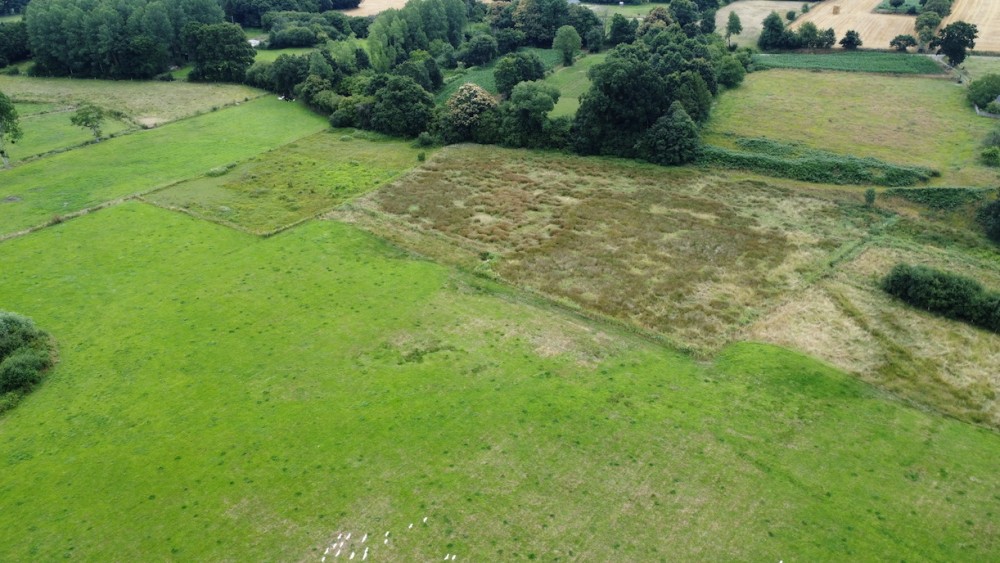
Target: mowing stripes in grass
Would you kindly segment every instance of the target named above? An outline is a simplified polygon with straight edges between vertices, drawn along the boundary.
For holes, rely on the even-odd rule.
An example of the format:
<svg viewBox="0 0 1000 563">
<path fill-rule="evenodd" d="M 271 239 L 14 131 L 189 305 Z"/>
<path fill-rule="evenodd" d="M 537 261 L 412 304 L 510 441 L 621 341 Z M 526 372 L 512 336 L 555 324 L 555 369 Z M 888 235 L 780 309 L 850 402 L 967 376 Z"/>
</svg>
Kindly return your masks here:
<svg viewBox="0 0 1000 563">
<path fill-rule="evenodd" d="M 824 54 L 802 54 L 798 53 L 780 54 L 758 54 L 753 57 L 754 65 L 760 68 L 784 68 L 903 74 L 943 74 L 943 68 L 927 56 L 863 51 Z"/>
<path fill-rule="evenodd" d="M 148 191 L 154 188 L 203 174 L 214 167 L 242 160 L 325 128 L 325 120 L 302 106 L 266 97 L 235 107 L 101 142 L 32 162 L 0 173 L 4 182 L 0 185 L 0 236 L 42 224 L 58 215 L 70 213 L 121 197 Z"/>
</svg>

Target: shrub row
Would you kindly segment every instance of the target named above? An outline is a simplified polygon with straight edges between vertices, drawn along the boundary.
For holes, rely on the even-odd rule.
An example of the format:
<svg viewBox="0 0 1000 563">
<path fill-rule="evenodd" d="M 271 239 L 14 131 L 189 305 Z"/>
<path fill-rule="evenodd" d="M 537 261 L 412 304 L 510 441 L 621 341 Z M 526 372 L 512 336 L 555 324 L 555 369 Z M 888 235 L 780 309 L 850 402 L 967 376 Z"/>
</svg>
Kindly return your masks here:
<svg viewBox="0 0 1000 563">
<path fill-rule="evenodd" d="M 932 187 L 934 188 L 890 188 L 884 192 L 885 197 L 897 197 L 915 203 L 921 204 L 933 209 L 943 211 L 951 211 L 971 203 L 975 203 L 983 200 L 991 193 L 996 191 L 988 188 Z"/>
<path fill-rule="evenodd" d="M 749 140 L 751 144 L 745 144 L 752 149 L 747 152 L 712 146 L 704 147 L 699 161 L 703 164 L 755 172 L 767 175 L 811 182 L 844 185 L 877 185 L 891 187 L 912 186 L 940 174 L 930 168 L 893 165 L 877 159 L 846 156 L 789 146 L 784 149 L 780 143 L 764 140 Z"/>
<path fill-rule="evenodd" d="M 885 291 L 913 306 L 952 319 L 962 321 L 1000 334 L 1000 292 L 987 291 L 976 281 L 970 278 L 922 266 L 913 266 L 898 263 L 882 281 L 882 286 Z"/>
<path fill-rule="evenodd" d="M 25 393 L 39 382 L 43 371 L 51 366 L 52 362 L 48 336 L 36 327 L 30 319 L 12 313 L 0 312 L 0 395 Z M 15 401 L 8 397 L 4 401 L 4 405 L 12 405 Z"/>
</svg>

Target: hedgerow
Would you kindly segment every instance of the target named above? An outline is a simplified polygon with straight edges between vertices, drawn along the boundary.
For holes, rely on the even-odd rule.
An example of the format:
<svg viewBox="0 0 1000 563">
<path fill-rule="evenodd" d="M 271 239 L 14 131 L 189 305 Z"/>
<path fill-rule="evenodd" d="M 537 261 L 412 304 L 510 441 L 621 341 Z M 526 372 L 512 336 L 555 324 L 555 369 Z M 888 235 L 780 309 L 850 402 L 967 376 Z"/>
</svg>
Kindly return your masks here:
<svg viewBox="0 0 1000 563">
<path fill-rule="evenodd" d="M 922 204 L 932 209 L 943 211 L 951 211 L 959 208 L 967 204 L 978 202 L 986 198 L 988 194 L 995 190 L 986 188 L 934 187 L 924 188 L 891 188 L 884 192 L 885 197 L 898 197 L 914 203 Z"/>
<path fill-rule="evenodd" d="M 922 266 L 913 266 L 906 264 L 897 264 L 882 281 L 882 286 L 885 291 L 911 305 L 951 319 L 963 321 L 990 331 L 1000 333 L 1000 292 L 987 291 L 976 281 L 970 278 Z"/>
<path fill-rule="evenodd" d="M 15 405 L 21 397 L 39 382 L 44 371 L 52 365 L 52 353 L 50 340 L 47 334 L 37 328 L 31 320 L 22 316 L 6 312 L 0 312 L 0 413 Z"/>
<path fill-rule="evenodd" d="M 739 139 L 735 142 L 746 151 L 735 150 L 714 146 L 703 147 L 700 163 L 718 167 L 751 171 L 767 175 L 811 182 L 844 185 L 877 185 L 890 187 L 911 186 L 938 175 L 937 171 L 924 167 L 894 165 L 877 159 L 846 156 L 765 139 Z"/>
</svg>

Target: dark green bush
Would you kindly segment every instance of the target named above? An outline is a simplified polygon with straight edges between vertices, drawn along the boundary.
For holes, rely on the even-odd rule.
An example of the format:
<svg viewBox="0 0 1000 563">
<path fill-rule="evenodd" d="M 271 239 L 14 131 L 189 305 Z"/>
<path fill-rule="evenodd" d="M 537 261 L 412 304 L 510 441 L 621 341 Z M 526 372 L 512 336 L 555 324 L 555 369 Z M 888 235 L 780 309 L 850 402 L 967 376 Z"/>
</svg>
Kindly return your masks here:
<svg viewBox="0 0 1000 563">
<path fill-rule="evenodd" d="M 1000 245 L 1000 198 L 987 204 L 980 209 L 977 214 L 977 220 L 983 227 L 987 236 L 992 240 Z"/>
<path fill-rule="evenodd" d="M 932 209 L 943 211 L 951 211 L 970 203 L 974 203 L 985 199 L 993 190 L 987 188 L 931 187 L 926 188 L 893 188 L 885 191 L 885 197 L 896 197 L 927 206 Z"/>
<path fill-rule="evenodd" d="M 996 146 L 983 149 L 980 155 L 980 159 L 985 165 L 993 167 L 1000 167 L 1000 147 L 994 147 Z"/>
<path fill-rule="evenodd" d="M 45 333 L 36 328 L 30 319 L 12 313 L 0 312 L 0 396 L 10 393 L 19 394 L 27 391 L 40 380 L 42 372 L 52 364 L 48 337 Z M 5 403 L 14 400 L 8 397 Z M 7 409 L 3 407 L 0 412 Z"/>
<path fill-rule="evenodd" d="M 977 281 L 970 278 L 922 266 L 912 266 L 905 264 L 899 264 L 882 280 L 882 287 L 888 293 L 914 306 L 945 317 L 966 322 L 1000 334 L 1000 293 L 986 291 Z"/>
</svg>

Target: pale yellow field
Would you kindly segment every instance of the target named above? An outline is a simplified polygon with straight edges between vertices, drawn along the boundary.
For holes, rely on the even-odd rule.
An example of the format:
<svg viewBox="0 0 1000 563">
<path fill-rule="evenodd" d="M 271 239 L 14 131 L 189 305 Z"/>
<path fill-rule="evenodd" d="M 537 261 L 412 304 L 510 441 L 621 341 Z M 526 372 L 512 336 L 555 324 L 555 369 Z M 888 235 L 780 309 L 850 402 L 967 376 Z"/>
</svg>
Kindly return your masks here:
<svg viewBox="0 0 1000 563">
<path fill-rule="evenodd" d="M 954 0 L 951 15 L 944 20 L 943 25 L 947 25 L 956 21 L 963 21 L 974 24 L 978 27 L 979 33 L 976 43 L 976 51 L 1000 52 L 1000 0 Z"/>
<path fill-rule="evenodd" d="M 863 43 L 862 48 L 879 49 L 888 49 L 890 41 L 899 34 L 914 34 L 915 16 L 883 14 L 872 13 L 874 9 L 880 4 L 882 0 L 826 0 L 813 7 L 809 13 L 798 18 L 791 27 L 796 28 L 806 21 L 813 22 L 820 29 L 834 28 L 838 41 L 850 30 L 858 31 Z M 834 15 L 835 8 L 839 8 L 839 13 Z"/>
<path fill-rule="evenodd" d="M 375 15 L 381 12 L 392 8 L 401 9 L 405 4 L 407 0 L 363 0 L 358 8 L 350 10 L 341 10 L 344 14 L 352 16 L 366 16 Z"/>
<path fill-rule="evenodd" d="M 755 46 L 762 28 L 762 22 L 771 12 L 775 12 L 784 17 L 787 12 L 793 10 L 797 12 L 801 11 L 802 2 L 794 2 L 774 0 L 739 0 L 718 10 L 716 18 L 717 31 L 724 35 L 730 12 L 735 12 L 740 19 L 743 30 L 741 34 L 732 37 L 731 41 L 741 46 Z M 812 7 L 816 6 L 817 2 L 805 2 Z"/>
</svg>

